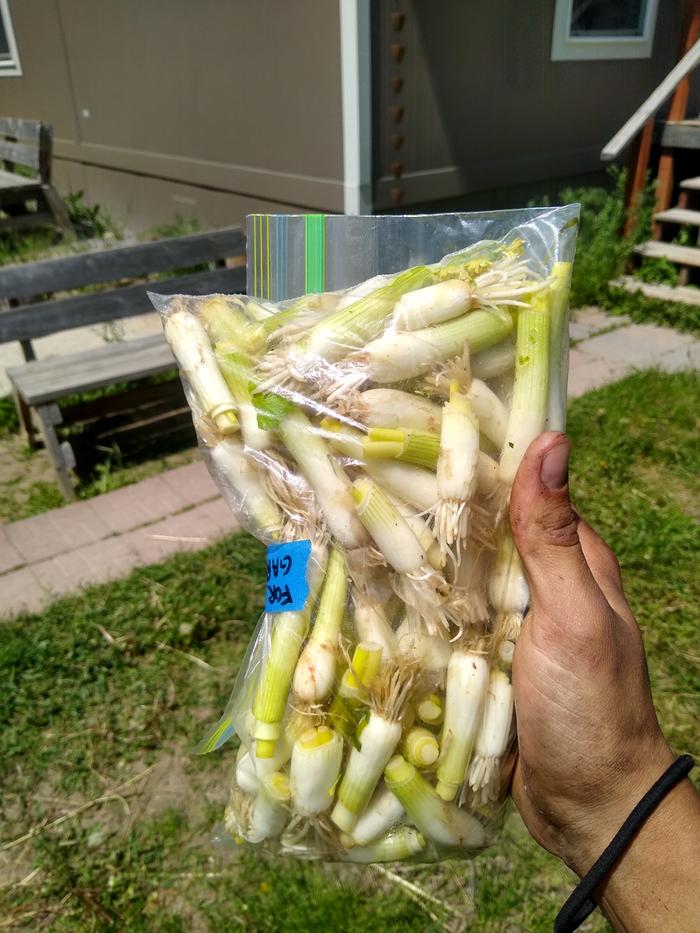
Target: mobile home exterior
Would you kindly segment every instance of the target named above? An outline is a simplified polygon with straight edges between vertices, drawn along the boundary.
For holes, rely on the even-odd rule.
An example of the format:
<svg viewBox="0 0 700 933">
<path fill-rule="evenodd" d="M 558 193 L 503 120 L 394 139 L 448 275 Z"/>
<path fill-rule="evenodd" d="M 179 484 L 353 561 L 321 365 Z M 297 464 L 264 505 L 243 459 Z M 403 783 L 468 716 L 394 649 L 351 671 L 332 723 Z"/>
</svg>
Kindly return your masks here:
<svg viewBox="0 0 700 933">
<path fill-rule="evenodd" d="M 0 0 L 0 114 L 48 121 L 54 128 L 54 177 L 61 192 L 83 190 L 88 201 L 102 203 L 118 221 L 138 230 L 180 215 L 193 215 L 206 225 L 237 223 L 249 212 L 417 210 L 426 205 L 497 207 L 526 200 L 568 181 L 594 179 L 600 171 L 600 148 L 676 62 L 684 3 L 679 0 L 638 0 L 645 27 L 634 50 L 591 43 L 584 57 L 565 48 L 578 0 L 469 0 L 254 0 L 149 0 L 100 0 Z M 691 103 L 700 109 L 697 81 Z"/>
</svg>

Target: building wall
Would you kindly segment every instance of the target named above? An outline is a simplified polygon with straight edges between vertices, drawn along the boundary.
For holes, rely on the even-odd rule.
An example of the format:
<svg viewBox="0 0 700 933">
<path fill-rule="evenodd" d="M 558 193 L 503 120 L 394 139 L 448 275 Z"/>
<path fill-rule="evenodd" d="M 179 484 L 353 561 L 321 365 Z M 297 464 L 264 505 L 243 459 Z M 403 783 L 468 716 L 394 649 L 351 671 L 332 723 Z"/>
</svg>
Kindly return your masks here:
<svg viewBox="0 0 700 933">
<path fill-rule="evenodd" d="M 555 0 L 434 0 L 378 0 L 375 28 L 375 204 L 379 210 L 470 195 L 483 203 L 480 193 L 515 188 L 543 192 L 557 179 L 581 178 L 601 171 L 600 150 L 676 63 L 680 43 L 681 0 L 660 0 L 652 58 L 639 60 L 552 62 L 550 52 Z"/>
<path fill-rule="evenodd" d="M 55 126 L 55 181 L 62 192 L 83 190 L 90 202 L 103 204 L 118 222 L 138 230 L 185 214 L 212 225 L 241 222 L 248 211 L 343 210 L 343 172 L 339 8 L 336 0 L 9 0 L 24 75 L 0 78 L 0 114 L 46 120 Z M 661 0 L 651 60 L 551 62 L 550 53 L 554 0 L 373 0 L 374 202 L 378 211 L 420 206 L 501 207 L 560 190 L 564 183 L 601 180 L 600 149 L 674 64 L 678 50 L 682 0 Z M 700 111 L 700 73 L 697 69 L 689 113 Z M 400 62 L 392 59 L 392 45 L 404 50 Z"/>
<path fill-rule="evenodd" d="M 11 0 L 11 12 L 23 70 L 22 77 L 0 79 L 0 113 L 52 122 L 55 136 L 55 178 L 63 191 L 83 189 L 89 200 L 102 202 L 118 221 L 136 229 L 180 215 L 197 215 L 204 223 L 237 223 L 250 210 L 343 210 L 343 176 L 339 17 L 337 3 L 326 0 L 254 0 L 98 0 Z"/>
</svg>

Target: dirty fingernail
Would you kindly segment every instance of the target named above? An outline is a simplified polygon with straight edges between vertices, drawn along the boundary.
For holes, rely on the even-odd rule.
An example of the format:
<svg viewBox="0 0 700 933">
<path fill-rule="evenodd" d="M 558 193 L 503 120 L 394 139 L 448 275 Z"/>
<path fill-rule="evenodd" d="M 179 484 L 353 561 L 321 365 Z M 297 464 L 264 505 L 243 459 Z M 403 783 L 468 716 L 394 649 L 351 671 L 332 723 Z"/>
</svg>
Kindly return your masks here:
<svg viewBox="0 0 700 933">
<path fill-rule="evenodd" d="M 543 485 L 550 490 L 561 489 L 568 482 L 568 465 L 570 446 L 568 439 L 564 439 L 548 450 L 544 456 L 542 462 L 540 475 Z"/>
</svg>

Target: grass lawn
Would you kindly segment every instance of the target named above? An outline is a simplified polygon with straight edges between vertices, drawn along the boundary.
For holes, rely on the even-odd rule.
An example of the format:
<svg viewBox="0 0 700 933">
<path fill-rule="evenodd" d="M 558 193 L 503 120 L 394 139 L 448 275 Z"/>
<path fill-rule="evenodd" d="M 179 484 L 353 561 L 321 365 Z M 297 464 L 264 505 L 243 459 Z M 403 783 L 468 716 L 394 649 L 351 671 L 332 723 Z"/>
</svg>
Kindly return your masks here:
<svg viewBox="0 0 700 933">
<path fill-rule="evenodd" d="M 135 572 L 127 579 L 54 604 L 42 614 L 3 623 L 0 651 L 1 694 L 0 773 L 4 785 L 0 877 L 0 928 L 70 930 L 183 930 L 316 931 L 414 930 L 547 931 L 571 884 L 571 875 L 528 838 L 515 814 L 510 815 L 498 846 L 468 863 L 452 862 L 435 867 L 373 868 L 303 864 L 237 849 L 217 834 L 232 759 L 231 748 L 199 760 L 189 756 L 190 748 L 220 712 L 260 610 L 263 590 L 263 547 L 241 534 L 210 549 Z M 645 633 L 655 697 L 662 722 L 675 748 L 698 755 L 699 696 L 697 543 L 699 446 L 696 375 L 644 373 L 580 398 L 571 407 L 570 432 L 575 443 L 571 482 L 578 507 L 610 542 L 622 562 L 628 594 Z M 585 929 L 606 929 L 598 916 Z"/>
</svg>

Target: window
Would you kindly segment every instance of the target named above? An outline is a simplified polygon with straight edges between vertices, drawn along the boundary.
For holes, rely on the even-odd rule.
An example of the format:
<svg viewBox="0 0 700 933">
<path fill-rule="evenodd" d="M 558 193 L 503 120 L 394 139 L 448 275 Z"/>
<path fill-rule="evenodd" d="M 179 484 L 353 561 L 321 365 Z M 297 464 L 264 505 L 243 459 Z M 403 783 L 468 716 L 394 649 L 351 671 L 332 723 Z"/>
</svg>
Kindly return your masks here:
<svg viewBox="0 0 700 933">
<path fill-rule="evenodd" d="M 553 61 L 572 60 L 590 60 L 647 58 L 651 55 L 658 0 L 556 0 L 551 55 Z"/>
<path fill-rule="evenodd" d="M 18 76 L 22 74 L 18 53 L 7 0 L 0 0 L 0 76 Z"/>
</svg>

